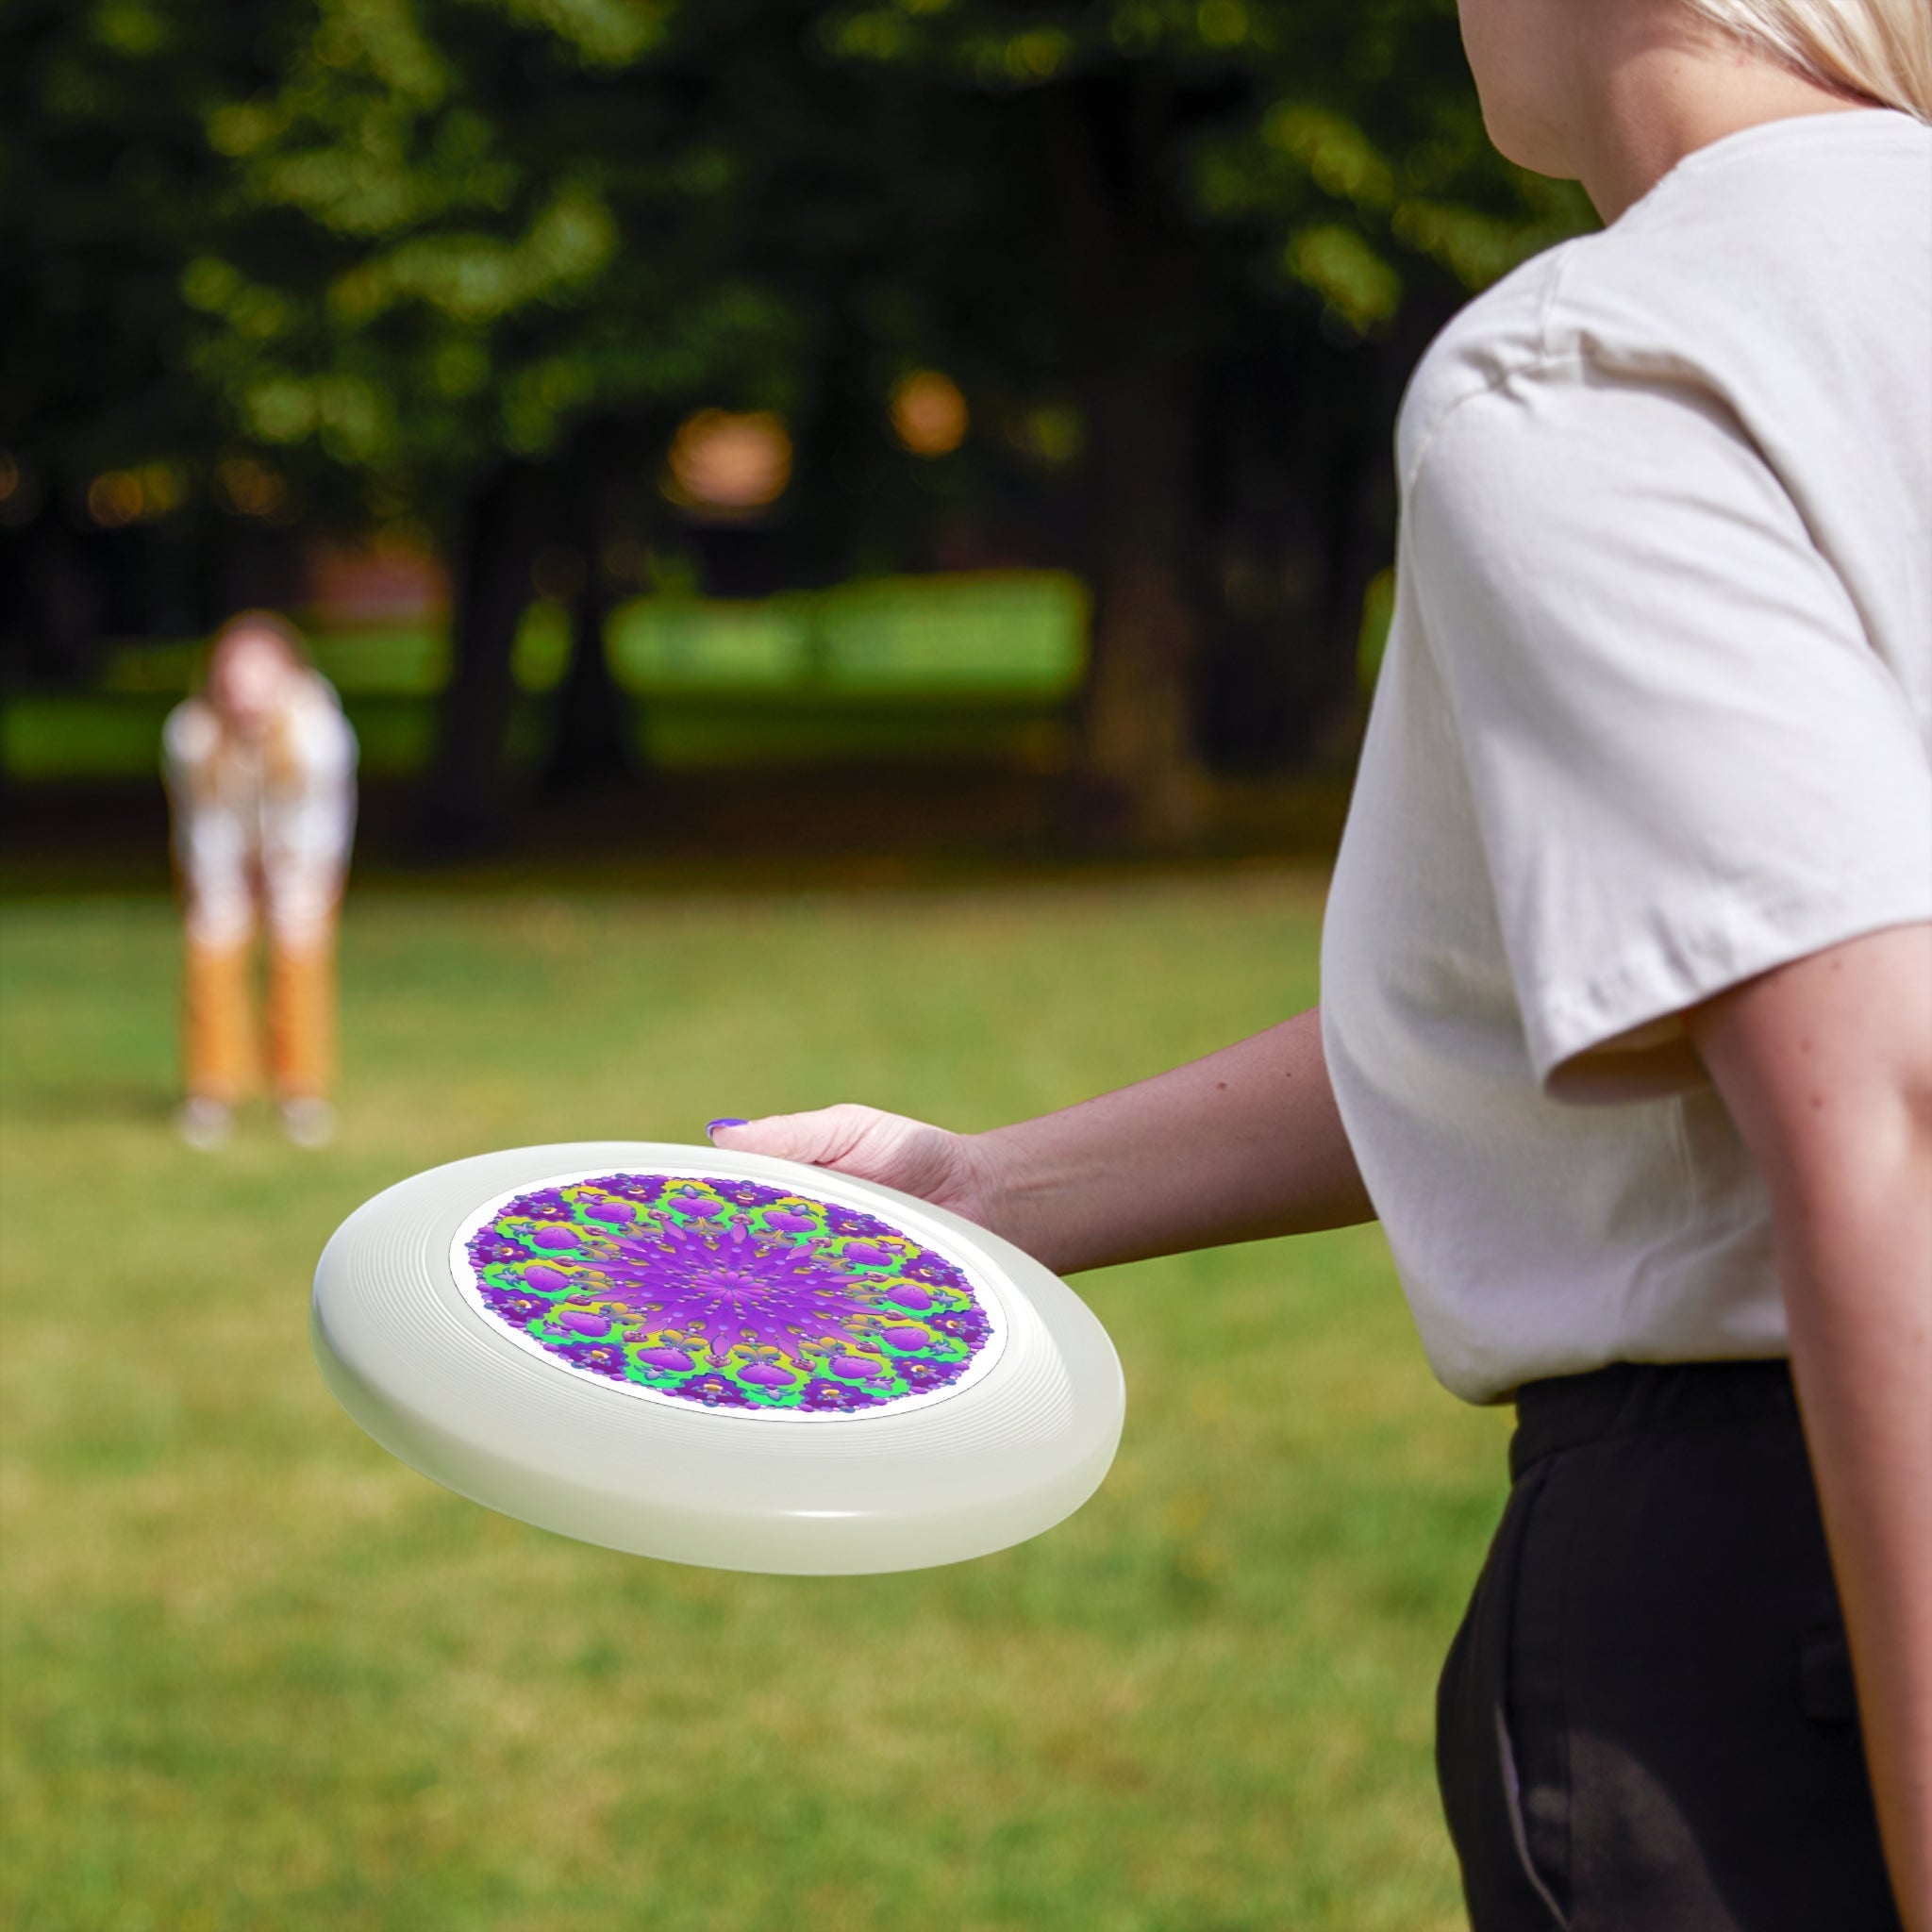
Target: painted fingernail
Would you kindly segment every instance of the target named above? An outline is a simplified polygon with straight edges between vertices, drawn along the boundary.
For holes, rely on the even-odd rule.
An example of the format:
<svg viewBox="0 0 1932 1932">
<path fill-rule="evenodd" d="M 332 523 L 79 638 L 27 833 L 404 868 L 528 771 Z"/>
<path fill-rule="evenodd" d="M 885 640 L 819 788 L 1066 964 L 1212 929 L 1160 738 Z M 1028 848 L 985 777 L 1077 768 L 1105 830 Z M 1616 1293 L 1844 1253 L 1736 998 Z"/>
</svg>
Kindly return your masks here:
<svg viewBox="0 0 1932 1932">
<path fill-rule="evenodd" d="M 708 1123 L 706 1129 L 708 1137 L 714 1135 L 717 1129 L 748 1124 L 747 1121 L 741 1118 L 726 1117 L 714 1120 Z"/>
</svg>

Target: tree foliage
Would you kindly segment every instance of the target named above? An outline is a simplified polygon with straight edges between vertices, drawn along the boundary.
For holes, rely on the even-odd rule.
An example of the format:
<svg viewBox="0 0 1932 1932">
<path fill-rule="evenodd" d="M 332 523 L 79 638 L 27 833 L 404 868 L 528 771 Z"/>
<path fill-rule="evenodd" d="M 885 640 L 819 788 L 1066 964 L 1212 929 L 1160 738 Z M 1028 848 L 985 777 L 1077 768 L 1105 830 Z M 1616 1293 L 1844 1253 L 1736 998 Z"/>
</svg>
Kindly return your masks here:
<svg viewBox="0 0 1932 1932">
<path fill-rule="evenodd" d="M 1089 762 L 1145 830 L 1185 825 L 1203 667 L 1241 653 L 1246 630 L 1298 631 L 1308 702 L 1347 685 L 1335 664 L 1385 517 L 1387 417 L 1419 336 L 1457 301 L 1584 219 L 1574 192 L 1520 175 L 1490 151 L 1458 52 L 1452 0 L 99 0 L 77 9 L 29 0 L 10 25 L 9 242 L 5 441 L 47 476 L 164 458 L 193 476 L 238 450 L 298 480 L 318 511 L 367 519 L 417 515 L 453 544 L 530 542 L 562 512 L 588 526 L 657 517 L 656 464 L 679 416 L 706 404 L 778 412 L 799 447 L 791 519 L 821 571 L 916 557 L 922 527 L 1017 491 L 1058 490 L 1066 547 L 1098 592 Z M 945 368 L 970 398 L 976 434 L 955 457 L 921 466 L 891 443 L 882 398 L 917 367 Z M 466 575 L 470 596 L 513 594 L 515 571 Z"/>
</svg>

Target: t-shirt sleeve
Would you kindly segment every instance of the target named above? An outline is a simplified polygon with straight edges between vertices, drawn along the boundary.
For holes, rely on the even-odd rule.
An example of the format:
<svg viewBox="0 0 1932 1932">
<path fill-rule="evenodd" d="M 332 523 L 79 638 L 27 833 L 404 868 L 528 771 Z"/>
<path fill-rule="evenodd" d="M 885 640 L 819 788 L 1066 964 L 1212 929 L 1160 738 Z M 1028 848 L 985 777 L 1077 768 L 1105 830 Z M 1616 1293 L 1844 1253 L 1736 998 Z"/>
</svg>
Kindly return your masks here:
<svg viewBox="0 0 1932 1932">
<path fill-rule="evenodd" d="M 309 784 L 322 785 L 345 782 L 353 776 L 358 758 L 358 742 L 332 687 L 317 674 L 310 674 L 308 687 L 293 713 L 292 748 Z"/>
<path fill-rule="evenodd" d="M 167 714 L 162 732 L 162 771 L 171 793 L 179 799 L 191 790 L 194 778 L 214 754 L 220 735 L 204 701 L 191 697 L 177 705 Z"/>
<path fill-rule="evenodd" d="M 1851 598 L 1770 466 L 1724 406 L 1690 384 L 1609 377 L 1572 368 L 1523 376 L 1454 407 L 1416 460 L 1404 508 L 1421 625 L 1448 692 L 1532 1061 L 1550 1091 L 1586 1099 L 1681 1083 L 1690 1068 L 1679 1018 L 1685 1008 L 1754 975 L 1869 931 L 1932 918 L 1932 771 L 1906 691 L 1867 636 Z"/>
</svg>

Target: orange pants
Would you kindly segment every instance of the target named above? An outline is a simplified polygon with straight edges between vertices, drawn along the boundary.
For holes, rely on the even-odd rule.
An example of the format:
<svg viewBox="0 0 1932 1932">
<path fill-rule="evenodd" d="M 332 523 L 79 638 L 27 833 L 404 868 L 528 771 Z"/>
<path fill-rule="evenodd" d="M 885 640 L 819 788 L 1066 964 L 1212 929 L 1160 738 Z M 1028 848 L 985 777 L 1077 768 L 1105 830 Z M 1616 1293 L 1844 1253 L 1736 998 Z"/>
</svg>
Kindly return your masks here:
<svg viewBox="0 0 1932 1932">
<path fill-rule="evenodd" d="M 191 1095 L 233 1105 L 257 1087 L 262 1067 L 253 990 L 254 943 L 252 937 L 235 945 L 217 947 L 189 940 L 186 956 L 184 1027 L 187 1090 Z M 324 1097 L 331 1085 L 334 1071 L 336 1019 L 336 936 L 332 924 L 298 950 L 271 937 L 269 949 L 267 1060 L 272 1086 L 278 1101 Z"/>
</svg>

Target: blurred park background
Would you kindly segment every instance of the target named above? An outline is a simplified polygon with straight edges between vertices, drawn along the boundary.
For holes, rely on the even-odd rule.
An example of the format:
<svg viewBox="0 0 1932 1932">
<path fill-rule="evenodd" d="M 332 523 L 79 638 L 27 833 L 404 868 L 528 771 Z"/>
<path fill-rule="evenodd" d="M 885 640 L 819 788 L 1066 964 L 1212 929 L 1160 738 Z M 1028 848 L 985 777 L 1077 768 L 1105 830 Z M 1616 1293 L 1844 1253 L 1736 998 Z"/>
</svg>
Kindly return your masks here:
<svg viewBox="0 0 1932 1932">
<path fill-rule="evenodd" d="M 1103 1932 L 1413 1931 L 1460 1923 L 1429 1770 L 1430 1689 L 1502 1491 L 1501 1426 L 1432 1388 L 1374 1230 L 1150 1263 L 1085 1282 L 1127 1365 L 1129 1428 L 1115 1475 L 1074 1522 L 1022 1551 L 919 1577 L 812 1584 L 686 1572 L 566 1544 L 441 1494 L 361 1439 L 321 1391 L 305 1344 L 307 1274 L 329 1229 L 365 1195 L 420 1167 L 487 1147 L 608 1134 L 694 1140 L 708 1118 L 858 1098 L 970 1128 L 1063 1104 L 1252 1031 L 1313 1000 L 1322 887 L 1389 611 L 1394 408 L 1421 348 L 1467 295 L 1589 220 L 1573 190 L 1520 175 L 1487 149 L 1448 0 L 16 0 L 0 24 L 0 1377 L 4 1637 L 0 1921 L 40 1932 L 173 1928 L 1103 1928 Z M 218 1158 L 175 1142 L 176 952 L 158 728 L 222 618 L 266 604 L 304 625 L 363 743 L 363 824 L 344 929 L 342 1134 L 325 1154 L 286 1148 L 258 1121 Z"/>
</svg>

